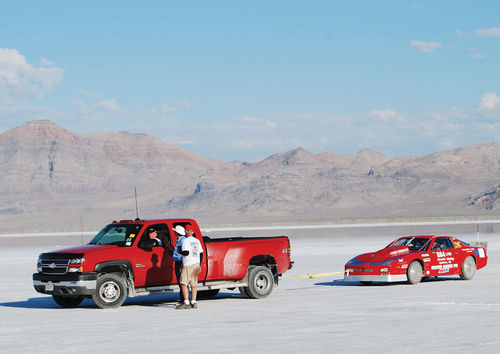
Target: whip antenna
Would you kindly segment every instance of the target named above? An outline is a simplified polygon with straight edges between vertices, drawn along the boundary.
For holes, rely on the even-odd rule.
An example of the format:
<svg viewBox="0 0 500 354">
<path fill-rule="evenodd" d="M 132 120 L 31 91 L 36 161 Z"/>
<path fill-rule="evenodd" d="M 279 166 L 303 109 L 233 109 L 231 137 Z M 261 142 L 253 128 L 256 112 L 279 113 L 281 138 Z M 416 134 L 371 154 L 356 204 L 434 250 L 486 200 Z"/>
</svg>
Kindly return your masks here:
<svg viewBox="0 0 500 354">
<path fill-rule="evenodd" d="M 138 221 L 139 217 L 138 209 L 137 194 L 137 190 L 135 186 L 134 188 L 135 194 L 135 198 L 136 214 L 136 218 Z"/>
</svg>

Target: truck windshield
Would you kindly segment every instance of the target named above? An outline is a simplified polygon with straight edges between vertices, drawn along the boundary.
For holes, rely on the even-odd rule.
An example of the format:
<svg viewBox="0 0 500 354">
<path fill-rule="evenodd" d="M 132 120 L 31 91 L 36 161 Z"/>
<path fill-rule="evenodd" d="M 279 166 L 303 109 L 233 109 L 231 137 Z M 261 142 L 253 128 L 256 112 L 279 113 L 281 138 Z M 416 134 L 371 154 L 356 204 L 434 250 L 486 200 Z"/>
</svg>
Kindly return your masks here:
<svg viewBox="0 0 500 354">
<path fill-rule="evenodd" d="M 121 247 L 126 246 L 131 246 L 138 234 L 142 227 L 142 225 L 132 224 L 111 224 L 102 229 L 89 243 L 95 245 L 117 245 Z"/>
</svg>

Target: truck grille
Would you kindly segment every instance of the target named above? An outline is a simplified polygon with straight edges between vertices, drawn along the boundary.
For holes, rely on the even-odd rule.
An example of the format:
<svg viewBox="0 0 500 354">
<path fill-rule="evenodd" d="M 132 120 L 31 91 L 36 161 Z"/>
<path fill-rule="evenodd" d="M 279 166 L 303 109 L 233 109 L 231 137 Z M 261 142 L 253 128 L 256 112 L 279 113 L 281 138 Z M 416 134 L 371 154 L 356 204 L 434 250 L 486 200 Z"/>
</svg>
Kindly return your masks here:
<svg viewBox="0 0 500 354">
<path fill-rule="evenodd" d="M 42 257 L 41 262 L 42 273 L 47 274 L 63 274 L 67 273 L 68 266 L 69 260 L 67 259 L 43 259 Z"/>
</svg>

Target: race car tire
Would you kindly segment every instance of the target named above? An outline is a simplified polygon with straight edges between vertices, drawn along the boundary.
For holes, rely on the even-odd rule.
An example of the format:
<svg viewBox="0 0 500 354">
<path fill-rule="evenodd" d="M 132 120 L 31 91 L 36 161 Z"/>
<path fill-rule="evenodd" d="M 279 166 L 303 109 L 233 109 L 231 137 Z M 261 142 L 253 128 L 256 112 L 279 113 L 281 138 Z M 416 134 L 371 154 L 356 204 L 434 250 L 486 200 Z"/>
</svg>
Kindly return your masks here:
<svg viewBox="0 0 500 354">
<path fill-rule="evenodd" d="M 407 279 L 409 283 L 414 285 L 420 283 L 423 277 L 423 272 L 422 265 L 417 261 L 412 261 L 408 267 L 407 272 Z"/>
<path fill-rule="evenodd" d="M 70 296 L 52 295 L 54 301 L 59 305 L 65 308 L 72 308 L 76 307 L 83 301 L 84 297 L 82 296 Z"/>
<path fill-rule="evenodd" d="M 96 305 L 100 308 L 115 308 L 121 306 L 127 298 L 127 287 L 125 279 L 121 276 L 113 273 L 110 273 L 99 276 L 97 280 L 96 290 L 92 297 L 92 298 Z"/>
<path fill-rule="evenodd" d="M 476 263 L 473 257 L 471 256 L 467 256 L 463 263 L 461 271 L 460 278 L 464 280 L 471 280 L 475 274 L 476 270 Z"/>
<path fill-rule="evenodd" d="M 262 266 L 257 266 L 249 269 L 248 282 L 248 287 L 246 288 L 246 292 L 249 297 L 253 299 L 257 299 L 266 297 L 272 292 L 274 284 L 274 277 L 270 269 L 266 267 Z"/>
</svg>

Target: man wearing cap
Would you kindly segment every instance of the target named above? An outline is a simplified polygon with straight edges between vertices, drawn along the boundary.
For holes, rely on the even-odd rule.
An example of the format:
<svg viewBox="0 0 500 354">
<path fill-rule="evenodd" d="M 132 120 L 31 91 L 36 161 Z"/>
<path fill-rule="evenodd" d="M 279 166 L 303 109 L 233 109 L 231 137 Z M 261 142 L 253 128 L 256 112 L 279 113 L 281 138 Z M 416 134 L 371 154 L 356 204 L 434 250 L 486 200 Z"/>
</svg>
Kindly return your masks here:
<svg viewBox="0 0 500 354">
<path fill-rule="evenodd" d="M 198 275 L 201 269 L 200 266 L 200 255 L 203 251 L 200 241 L 197 238 L 193 237 L 194 233 L 194 228 L 190 225 L 185 226 L 186 237 L 182 242 L 182 258 L 183 266 L 181 274 L 181 287 L 184 299 L 183 303 L 180 304 L 175 308 L 180 309 L 197 308 L 196 298 L 197 294 L 197 287 Z M 188 283 L 191 287 L 191 304 L 189 301 L 189 296 Z"/>
<path fill-rule="evenodd" d="M 154 245 L 152 246 L 163 246 L 163 245 L 162 241 L 158 238 L 157 230 L 153 228 L 149 228 L 147 231 L 148 233 L 149 239 L 154 241 Z"/>
<path fill-rule="evenodd" d="M 177 239 L 173 252 L 174 268 L 178 286 L 179 286 L 180 300 L 179 299 L 180 304 L 184 303 L 184 297 L 182 291 L 180 280 L 181 279 L 182 261 L 182 241 L 186 238 L 185 235 L 186 235 L 184 227 L 180 225 L 176 225 L 172 230 L 176 233 Z"/>
</svg>

